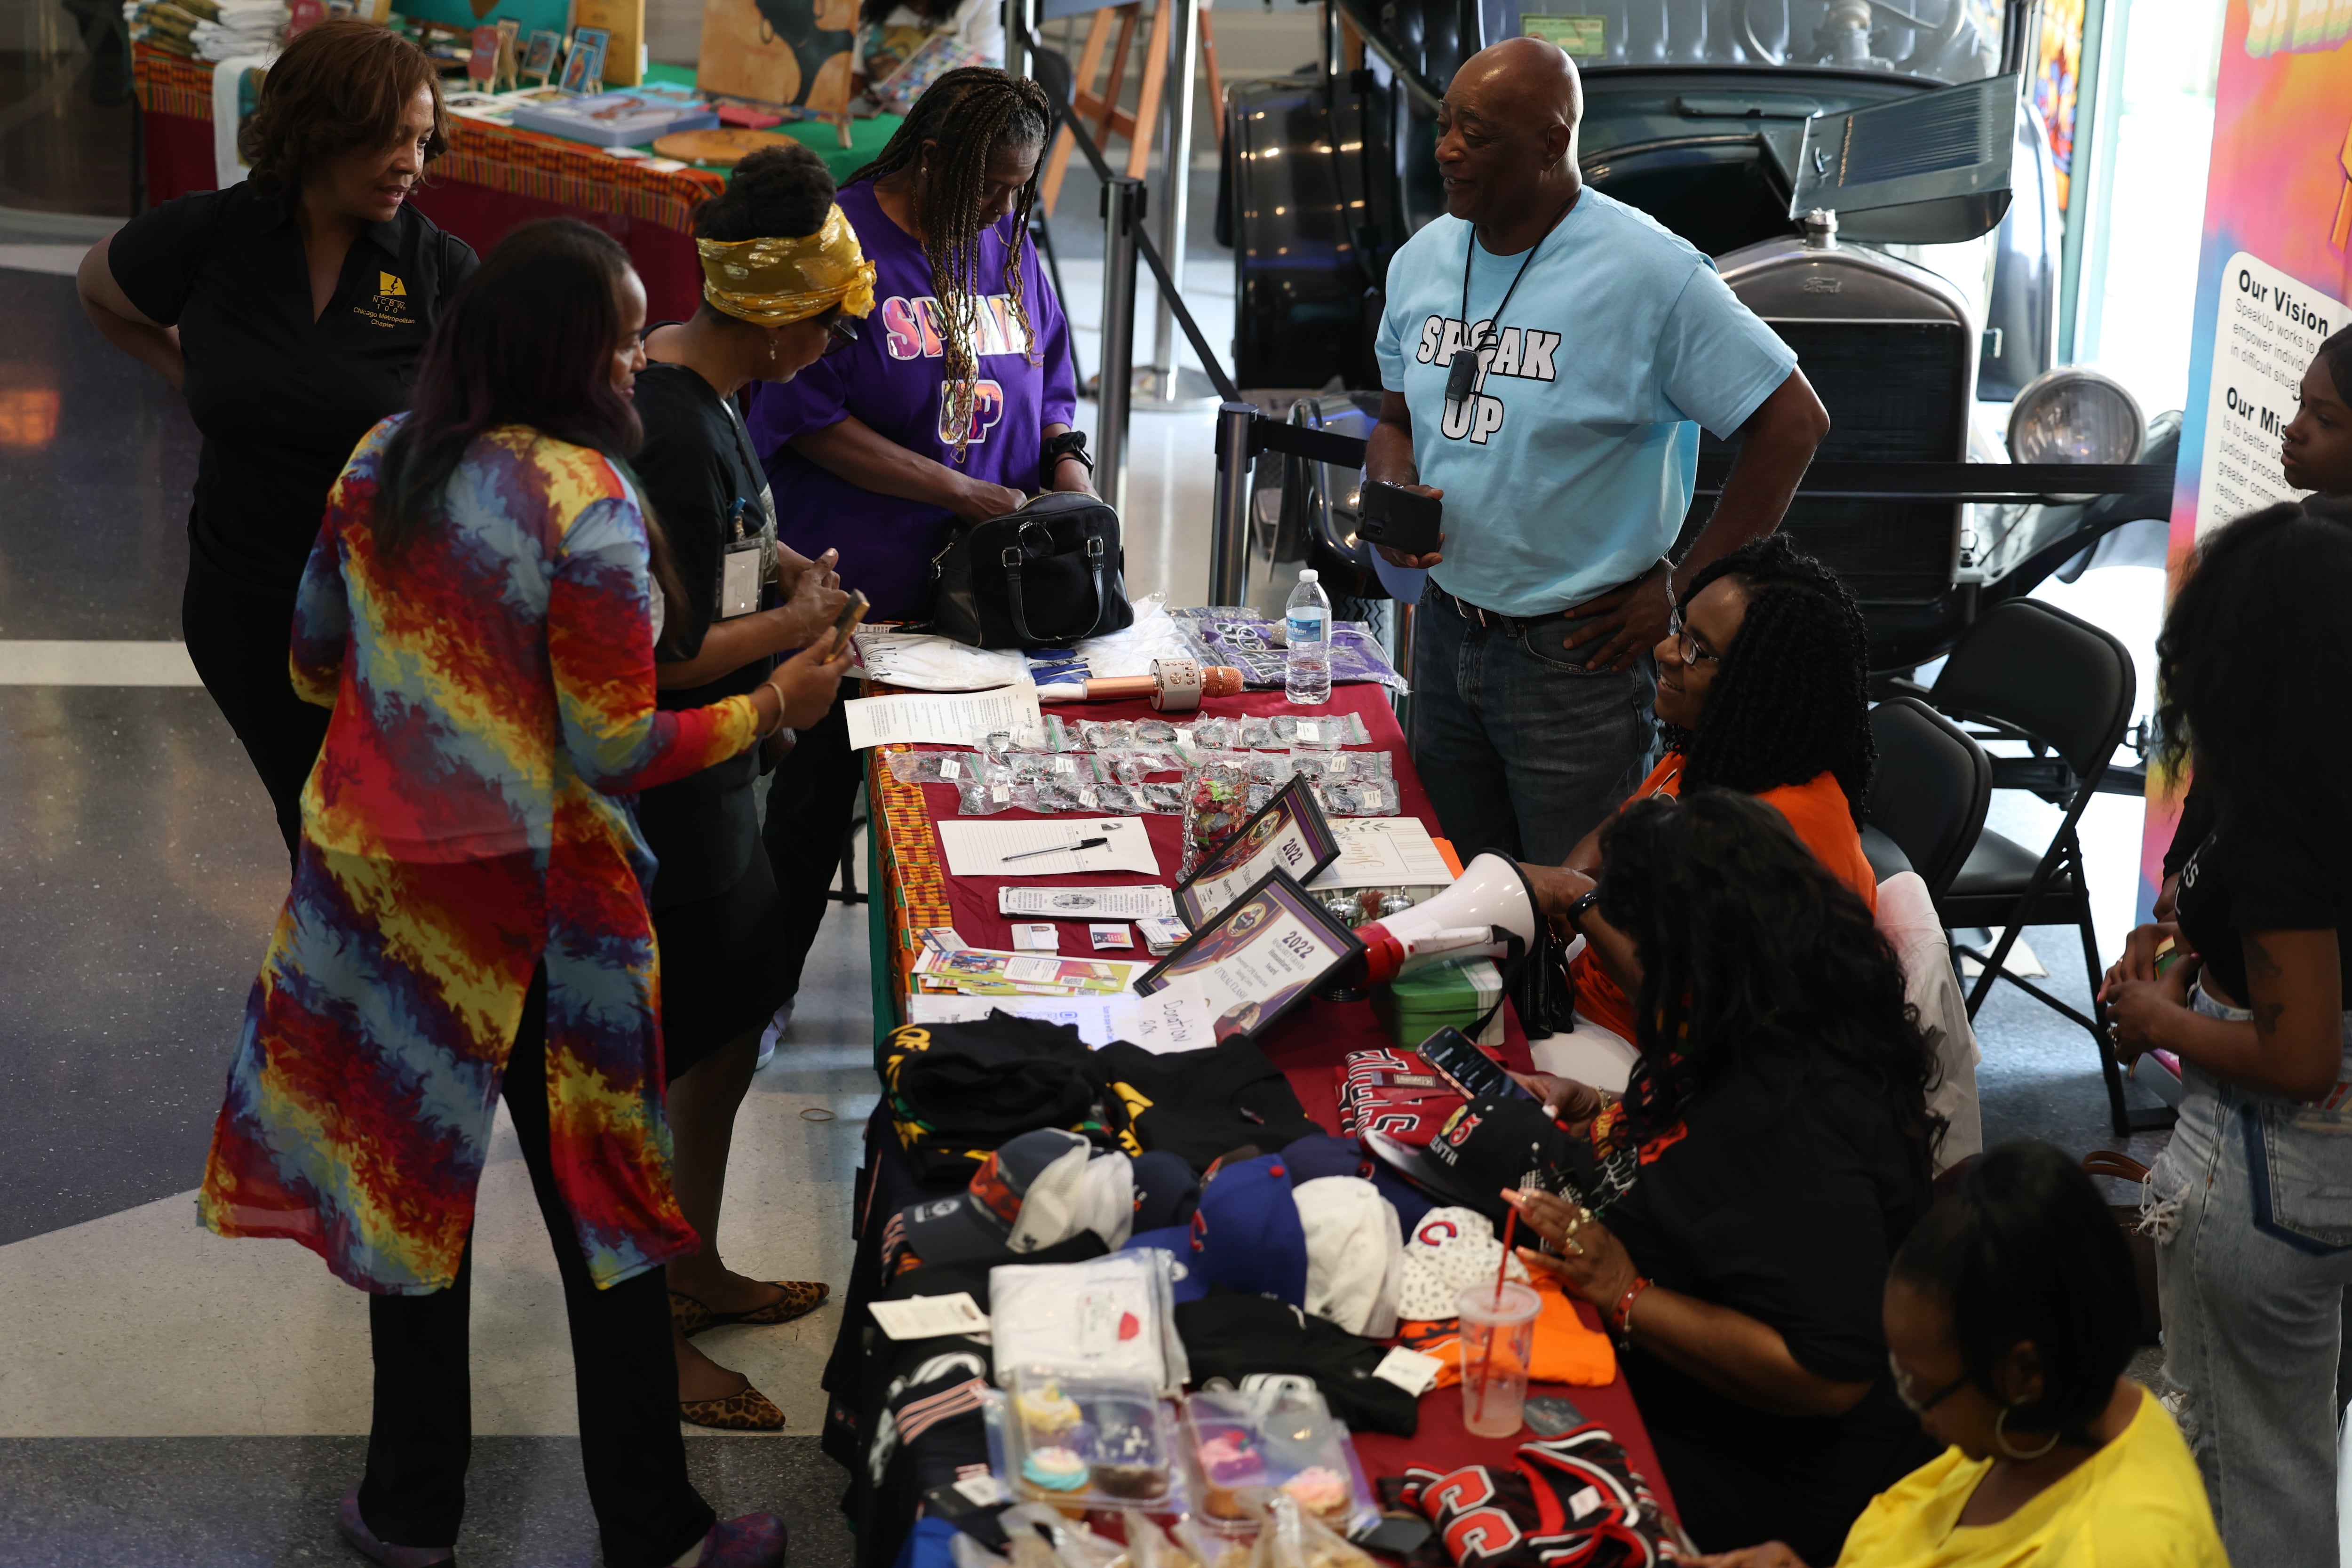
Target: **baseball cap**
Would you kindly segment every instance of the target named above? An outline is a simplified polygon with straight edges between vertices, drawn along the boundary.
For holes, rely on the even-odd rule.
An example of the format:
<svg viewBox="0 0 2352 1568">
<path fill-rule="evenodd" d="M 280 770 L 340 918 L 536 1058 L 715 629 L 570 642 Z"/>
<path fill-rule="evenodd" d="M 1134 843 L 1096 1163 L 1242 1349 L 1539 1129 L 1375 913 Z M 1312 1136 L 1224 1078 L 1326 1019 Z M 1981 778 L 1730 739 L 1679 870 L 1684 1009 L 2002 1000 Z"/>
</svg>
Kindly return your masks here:
<svg viewBox="0 0 2352 1568">
<path fill-rule="evenodd" d="M 1371 1182 L 1397 1213 L 1401 1229 L 1410 1229 L 1433 1205 L 1428 1197 L 1388 1166 L 1370 1156 L 1354 1138 L 1329 1134 L 1318 1134 L 1294 1142 L 1281 1151 L 1296 1186 L 1312 1180 L 1339 1175 L 1360 1176 Z"/>
<path fill-rule="evenodd" d="M 1307 1268 L 1303 1308 L 1353 1334 L 1384 1339 L 1395 1331 L 1402 1265 L 1402 1244 L 1395 1211 L 1370 1181 L 1349 1174 L 1311 1179 L 1295 1186 L 1293 1196 L 1304 1234 Z"/>
<path fill-rule="evenodd" d="M 1241 1162 L 1214 1163 L 1203 1178 L 1198 1205 L 1189 1225 L 1137 1235 L 1126 1244 L 1129 1249 L 1155 1246 L 1172 1252 L 1185 1273 L 1174 1284 L 1175 1301 L 1199 1300 L 1215 1284 L 1244 1294 L 1266 1295 L 1297 1307 L 1305 1300 L 1308 1270 L 1305 1234 L 1286 1167 L 1280 1155 L 1265 1155 Z"/>
<path fill-rule="evenodd" d="M 1467 1207 L 1498 1223 L 1506 1212 L 1500 1191 L 1534 1183 L 1555 1190 L 1563 1174 L 1571 1147 L 1570 1139 L 1532 1099 L 1485 1097 L 1460 1106 L 1447 1118 L 1425 1149 L 1415 1149 L 1369 1129 L 1364 1142 L 1380 1159 L 1444 1204 Z"/>
<path fill-rule="evenodd" d="M 1085 1137 L 1064 1130 L 1042 1129 L 1017 1135 L 987 1157 L 971 1177 L 964 1194 L 908 1206 L 898 1215 L 906 1250 L 926 1264 L 1035 1251 L 1067 1239 L 1082 1229 L 1094 1231 L 1114 1248 L 1122 1243 L 1133 1219 L 1132 1178 L 1125 1154 L 1096 1151 Z"/>
<path fill-rule="evenodd" d="M 1411 1322 L 1456 1318 L 1458 1291 L 1474 1284 L 1493 1280 L 1501 1259 L 1502 1247 L 1486 1217 L 1465 1207 L 1432 1208 L 1402 1242 L 1398 1314 Z M 1525 1281 L 1529 1278 L 1524 1265 L 1515 1257 L 1507 1264 L 1506 1278 Z"/>
<path fill-rule="evenodd" d="M 1135 1212 L 1131 1228 L 1139 1232 L 1157 1230 L 1187 1224 L 1197 1204 L 1201 1183 L 1189 1163 L 1174 1152 L 1154 1151 L 1132 1158 L 1131 1163 Z"/>
</svg>

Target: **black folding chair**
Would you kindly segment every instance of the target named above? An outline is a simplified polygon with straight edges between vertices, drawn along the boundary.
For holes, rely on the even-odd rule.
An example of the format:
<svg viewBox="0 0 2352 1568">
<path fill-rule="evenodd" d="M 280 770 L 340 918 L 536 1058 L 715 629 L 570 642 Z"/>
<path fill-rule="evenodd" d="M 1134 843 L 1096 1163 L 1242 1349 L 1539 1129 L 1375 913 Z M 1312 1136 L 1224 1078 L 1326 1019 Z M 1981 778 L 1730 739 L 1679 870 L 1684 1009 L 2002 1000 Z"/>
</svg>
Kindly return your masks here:
<svg viewBox="0 0 2352 1568">
<path fill-rule="evenodd" d="M 1991 758 L 1991 787 L 2026 789 L 2062 809 L 2063 818 L 2047 847 L 2039 853 L 1992 830 L 1981 833 L 1936 907 L 1946 927 L 2000 927 L 2001 937 L 1988 954 L 1955 942 L 1953 951 L 1983 965 L 1967 1003 L 1973 1019 L 1996 979 L 2004 979 L 2090 1032 L 2097 1052 L 2116 1135 L 2171 1125 L 2169 1108 L 2130 1109 L 2125 1105 L 2121 1073 L 2105 1034 L 2105 1009 L 2095 998 L 2101 965 L 2078 826 L 2129 725 L 2136 696 L 2136 673 L 2129 651 L 2110 633 L 2038 600 L 2016 599 L 1997 605 L 1971 626 L 1949 657 L 1930 694 L 1934 706 L 1948 716 L 1982 726 L 1975 739 L 2024 742 L 2028 756 Z M 2004 967 L 2023 928 L 2071 924 L 2078 931 L 2093 998 L 2087 1014 Z"/>
<path fill-rule="evenodd" d="M 1914 697 L 1890 698 L 1872 710 L 1870 722 L 1878 754 L 1863 830 L 1864 847 L 1880 881 L 1905 869 L 1917 872 L 1932 900 L 1942 900 L 1977 845 L 1989 808 L 1992 781 L 1992 760 L 1963 730 Z"/>
</svg>

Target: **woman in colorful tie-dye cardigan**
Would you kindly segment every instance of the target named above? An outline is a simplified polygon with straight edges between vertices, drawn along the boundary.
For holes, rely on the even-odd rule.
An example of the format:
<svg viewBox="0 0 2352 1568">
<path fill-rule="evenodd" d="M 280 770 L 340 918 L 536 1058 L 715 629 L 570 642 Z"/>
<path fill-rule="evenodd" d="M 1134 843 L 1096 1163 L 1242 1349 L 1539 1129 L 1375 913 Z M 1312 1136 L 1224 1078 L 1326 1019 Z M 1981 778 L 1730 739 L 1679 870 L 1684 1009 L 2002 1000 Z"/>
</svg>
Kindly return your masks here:
<svg viewBox="0 0 2352 1568">
<path fill-rule="evenodd" d="M 828 710 L 844 663 L 806 652 L 758 689 L 696 710 L 657 711 L 653 654 L 662 551 L 622 460 L 640 434 L 630 399 L 646 297 L 619 245 L 587 226 L 559 219 L 516 229 L 456 298 L 427 353 L 414 413 L 383 421 L 360 443 L 336 486 L 299 595 L 290 659 L 297 691 L 333 710 L 325 748 L 304 792 L 299 869 L 250 1000 L 200 1199 L 202 1222 L 224 1235 L 293 1237 L 371 1297 L 376 1401 L 365 1479 L 342 1507 L 343 1534 L 381 1563 L 448 1562 L 462 1507 L 467 1428 L 467 1285 L 476 1189 L 503 1090 L 559 1257 L 579 1374 L 583 1459 L 609 1564 L 782 1563 L 782 1525 L 765 1514 L 719 1525 L 686 1479 L 661 1263 L 698 1245 L 672 1197 L 657 1017 L 658 968 L 643 886 L 652 870 L 627 795 L 732 756 L 782 723 L 811 724 Z"/>
</svg>

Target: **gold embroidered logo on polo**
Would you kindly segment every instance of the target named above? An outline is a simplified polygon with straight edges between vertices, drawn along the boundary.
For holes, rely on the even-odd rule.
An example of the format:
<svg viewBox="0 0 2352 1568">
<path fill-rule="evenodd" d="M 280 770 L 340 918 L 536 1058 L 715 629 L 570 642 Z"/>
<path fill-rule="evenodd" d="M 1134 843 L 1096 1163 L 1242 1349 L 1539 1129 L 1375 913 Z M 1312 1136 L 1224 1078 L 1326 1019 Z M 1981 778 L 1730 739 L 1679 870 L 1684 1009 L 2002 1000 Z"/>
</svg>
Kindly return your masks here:
<svg viewBox="0 0 2352 1568">
<path fill-rule="evenodd" d="M 388 272 L 379 272 L 379 296 L 388 298 L 404 297 L 406 291 L 402 279 Z"/>
</svg>

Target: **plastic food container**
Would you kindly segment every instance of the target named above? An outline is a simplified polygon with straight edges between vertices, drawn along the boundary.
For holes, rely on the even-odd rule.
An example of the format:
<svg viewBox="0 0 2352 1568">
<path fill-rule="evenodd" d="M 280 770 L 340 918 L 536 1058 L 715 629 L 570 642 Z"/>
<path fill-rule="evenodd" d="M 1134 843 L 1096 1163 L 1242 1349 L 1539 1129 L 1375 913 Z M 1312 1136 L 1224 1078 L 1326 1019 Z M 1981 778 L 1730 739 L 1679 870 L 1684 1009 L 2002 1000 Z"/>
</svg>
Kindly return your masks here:
<svg viewBox="0 0 2352 1568">
<path fill-rule="evenodd" d="M 1179 1496 L 1176 1434 L 1168 1409 L 1146 1380 L 1021 1367 L 1010 1375 L 1004 1415 L 1003 1479 L 1017 1496 L 1056 1505 L 1160 1510 Z"/>
<path fill-rule="evenodd" d="M 1247 1391 L 1204 1391 L 1187 1397 L 1183 1418 L 1186 1452 L 1194 1480 L 1195 1521 L 1225 1537 L 1255 1533 L 1257 1522 L 1249 1505 L 1277 1490 L 1290 1494 L 1301 1507 L 1343 1535 L 1376 1521 L 1379 1512 L 1343 1426 L 1331 1415 L 1320 1394 L 1311 1389 L 1268 1387 Z"/>
</svg>

